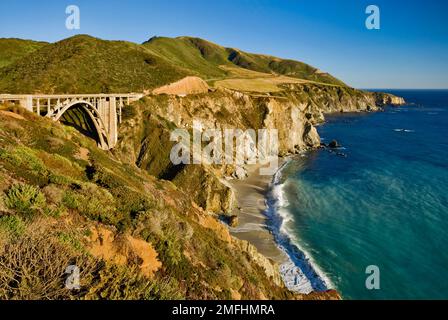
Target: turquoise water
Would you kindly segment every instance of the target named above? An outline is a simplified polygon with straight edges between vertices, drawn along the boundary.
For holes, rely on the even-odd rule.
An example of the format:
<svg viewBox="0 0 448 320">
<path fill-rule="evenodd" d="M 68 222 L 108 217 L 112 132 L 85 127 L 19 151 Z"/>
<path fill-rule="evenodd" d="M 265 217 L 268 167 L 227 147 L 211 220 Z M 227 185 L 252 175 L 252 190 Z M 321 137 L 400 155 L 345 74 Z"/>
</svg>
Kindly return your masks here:
<svg viewBox="0 0 448 320">
<path fill-rule="evenodd" d="M 397 108 L 387 108 L 385 112 L 328 117 L 325 125 L 319 127 L 320 135 L 328 142 L 333 139 L 338 140 L 344 148 L 338 151 L 345 153 L 347 157 L 339 156 L 326 150 L 315 151 L 300 159 L 292 161 L 282 172 L 281 184 L 285 200 L 280 209 L 285 210 L 291 219 L 285 222 L 283 227 L 329 279 L 345 299 L 448 299 L 448 91 L 393 91 L 413 104 Z M 380 270 L 380 290 L 368 290 L 365 285 L 366 275 L 365 270 L 368 265 L 377 265 Z"/>
</svg>

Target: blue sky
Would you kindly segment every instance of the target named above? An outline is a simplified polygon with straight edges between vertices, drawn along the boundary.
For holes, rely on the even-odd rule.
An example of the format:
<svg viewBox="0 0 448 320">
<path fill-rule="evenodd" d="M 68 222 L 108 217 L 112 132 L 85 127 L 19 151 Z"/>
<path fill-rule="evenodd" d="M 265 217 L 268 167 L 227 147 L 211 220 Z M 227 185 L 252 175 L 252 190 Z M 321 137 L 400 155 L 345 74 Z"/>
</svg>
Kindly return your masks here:
<svg viewBox="0 0 448 320">
<path fill-rule="evenodd" d="M 406 1 L 360 0 L 259 0 L 209 1 L 191 0 L 187 1 L 131 0 L 123 1 L 67 0 L 0 0 L 0 37 L 15 37 L 55 42 L 78 33 L 88 34 L 105 39 L 127 40 L 140 43 L 155 35 L 171 37 L 185 35 L 201 37 L 225 46 L 235 47 L 249 52 L 264 53 L 303 61 L 330 73 L 357 88 L 448 88 L 448 2 L 444 0 L 410 0 Z M 71 4 L 79 6 L 81 13 L 81 30 L 70 31 L 65 28 L 65 8 Z M 371 4 L 379 6 L 381 13 L 381 30 L 368 30 L 365 26 L 365 8 Z"/>
</svg>

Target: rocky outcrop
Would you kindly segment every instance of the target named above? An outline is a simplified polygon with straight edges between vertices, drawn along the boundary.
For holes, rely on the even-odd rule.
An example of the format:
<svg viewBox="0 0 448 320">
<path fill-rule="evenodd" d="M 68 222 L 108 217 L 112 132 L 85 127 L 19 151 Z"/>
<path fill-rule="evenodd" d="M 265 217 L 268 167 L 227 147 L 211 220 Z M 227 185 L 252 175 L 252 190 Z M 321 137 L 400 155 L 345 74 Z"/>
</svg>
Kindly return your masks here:
<svg viewBox="0 0 448 320">
<path fill-rule="evenodd" d="M 167 124 L 166 129 L 181 128 L 192 129 L 193 120 L 200 121 L 204 129 L 240 129 L 244 130 L 251 129 L 277 129 L 279 134 L 280 153 L 290 153 L 319 145 L 317 132 L 313 128 L 313 117 L 308 115 L 311 110 L 308 104 L 286 97 L 256 96 L 226 89 L 219 89 L 214 92 L 192 95 L 184 97 L 166 95 L 156 96 L 148 96 L 142 101 L 135 105 L 136 114 L 124 124 L 120 130 L 125 132 L 121 134 L 122 145 L 135 145 L 125 136 L 138 125 L 138 131 L 144 129 L 145 122 L 157 120 L 162 123 Z"/>
<path fill-rule="evenodd" d="M 172 181 L 174 183 L 192 197 L 197 204 L 202 208 L 213 213 L 230 213 L 234 205 L 235 199 L 234 193 L 232 189 L 220 179 L 221 173 L 213 170 L 209 167 L 197 165 L 188 165 L 175 176 Z"/>
<path fill-rule="evenodd" d="M 328 145 L 329 148 L 339 148 L 340 146 L 340 145 L 337 140 L 332 140 Z"/>
<path fill-rule="evenodd" d="M 267 276 L 272 279 L 275 284 L 279 286 L 284 286 L 282 278 L 277 264 L 272 261 L 259 253 L 255 247 L 247 241 L 239 240 L 235 240 L 234 242 L 236 246 L 239 250 L 247 253 L 252 261 L 253 261 L 264 270 Z"/>
<path fill-rule="evenodd" d="M 185 97 L 162 95 L 148 97 L 134 105 L 134 112 L 121 126 L 118 148 L 114 152 L 122 159 L 128 162 L 134 163 L 157 177 L 172 181 L 183 190 L 190 194 L 201 207 L 207 210 L 218 213 L 226 213 L 232 210 L 233 202 L 233 192 L 231 188 L 222 183 L 224 177 L 244 178 L 246 174 L 244 167 L 234 165 L 214 166 L 201 166 L 195 165 L 173 166 L 170 161 L 170 152 L 174 143 L 170 141 L 170 132 L 176 128 L 186 128 L 190 131 L 194 120 L 200 121 L 205 129 L 239 129 L 243 130 L 252 129 L 256 130 L 265 128 L 278 130 L 279 149 L 280 156 L 290 154 L 320 145 L 320 140 L 312 121 L 306 116 L 307 104 L 294 102 L 284 98 L 268 97 L 257 97 L 224 89 L 206 94 L 192 95 Z"/>
<path fill-rule="evenodd" d="M 320 137 L 315 126 L 308 124 L 305 128 L 304 137 L 304 141 L 306 145 L 315 147 L 319 145 L 321 141 Z"/>
<path fill-rule="evenodd" d="M 244 178 L 246 174 L 245 166 L 229 165 L 182 165 L 174 166 L 170 161 L 170 152 L 174 142 L 170 141 L 170 133 L 177 128 L 182 128 L 192 132 L 193 121 L 200 121 L 204 129 L 278 129 L 279 155 L 288 155 L 321 146 L 320 138 L 315 126 L 325 120 L 325 114 L 345 112 L 362 112 L 377 111 L 387 104 L 403 104 L 404 99 L 388 94 L 367 92 L 345 87 L 310 84 L 289 84 L 283 86 L 283 91 L 260 96 L 224 89 L 220 89 L 205 93 L 182 96 L 161 94 L 148 96 L 133 105 L 120 129 L 120 138 L 118 146 L 114 151 L 121 160 L 133 163 L 159 178 L 171 181 L 193 201 L 204 214 L 198 223 L 214 231 L 221 240 L 232 244 L 233 250 L 246 253 L 250 260 L 261 269 L 276 286 L 283 287 L 283 282 L 277 265 L 261 254 L 250 243 L 232 238 L 214 214 L 221 214 L 228 216 L 235 204 L 235 194 L 224 178 Z M 333 290 L 305 295 L 296 295 L 295 299 L 340 299 L 339 294 Z M 233 287 L 232 296 L 239 296 L 238 290 Z M 336 140 L 331 147 L 338 147 Z M 237 217 L 233 217 L 233 221 L 237 222 Z"/>
<path fill-rule="evenodd" d="M 367 92 L 346 87 L 312 84 L 284 84 L 283 91 L 270 95 L 254 95 L 226 89 L 218 89 L 210 92 L 185 96 L 167 95 L 150 95 L 135 104 L 120 129 L 120 140 L 115 153 L 122 159 L 135 164 L 157 177 L 172 181 L 180 188 L 190 194 L 196 203 L 206 210 L 217 213 L 227 213 L 232 210 L 234 198 L 232 189 L 226 185 L 223 178 L 228 177 L 242 179 L 247 175 L 244 166 L 227 165 L 213 166 L 196 165 L 174 166 L 170 161 L 170 152 L 174 142 L 170 141 L 170 133 L 176 128 L 192 129 L 193 121 L 200 121 L 204 129 L 278 129 L 279 155 L 284 156 L 320 146 L 320 138 L 314 125 L 324 122 L 325 114 L 345 112 L 362 112 L 379 110 L 387 103 L 401 104 L 404 100 L 389 94 Z"/>
<path fill-rule="evenodd" d="M 374 93 L 376 100 L 377 105 L 383 106 L 387 105 L 398 106 L 406 104 L 404 98 L 395 96 L 395 95 L 390 94 L 386 93 Z"/>
<path fill-rule="evenodd" d="M 386 105 L 401 105 L 405 103 L 404 99 L 387 93 L 368 92 L 347 87 L 321 85 L 299 84 L 288 84 L 284 86 L 285 90 L 283 94 L 286 96 L 288 100 L 293 101 L 298 104 L 307 104 L 307 116 L 314 124 L 323 122 L 325 118 L 324 114 L 351 112 L 364 112 L 379 111 Z"/>
<path fill-rule="evenodd" d="M 239 224 L 239 219 L 237 215 L 231 215 L 228 220 L 228 223 L 230 227 L 237 227 Z"/>
</svg>

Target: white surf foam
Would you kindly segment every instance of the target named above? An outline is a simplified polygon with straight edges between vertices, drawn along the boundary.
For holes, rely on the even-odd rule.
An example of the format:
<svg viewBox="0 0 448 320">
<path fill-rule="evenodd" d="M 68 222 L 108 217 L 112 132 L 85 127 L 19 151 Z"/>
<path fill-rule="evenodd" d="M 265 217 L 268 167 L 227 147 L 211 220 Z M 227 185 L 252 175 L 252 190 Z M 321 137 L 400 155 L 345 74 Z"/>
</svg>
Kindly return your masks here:
<svg viewBox="0 0 448 320">
<path fill-rule="evenodd" d="M 324 291 L 333 288 L 333 284 L 325 274 L 312 259 L 310 254 L 301 248 L 298 240 L 295 234 L 288 227 L 294 221 L 294 217 L 287 208 L 288 202 L 284 188 L 285 184 L 281 182 L 282 171 L 290 160 L 287 160 L 277 172 L 274 177 L 271 186 L 271 190 L 267 200 L 267 206 L 268 226 L 271 230 L 280 249 L 286 253 L 290 259 L 280 266 L 280 271 L 285 284 L 290 290 L 301 293 L 309 293 L 313 291 Z"/>
<path fill-rule="evenodd" d="M 415 130 L 407 129 L 392 129 L 396 132 L 403 132 L 410 133 L 415 132 Z"/>
</svg>

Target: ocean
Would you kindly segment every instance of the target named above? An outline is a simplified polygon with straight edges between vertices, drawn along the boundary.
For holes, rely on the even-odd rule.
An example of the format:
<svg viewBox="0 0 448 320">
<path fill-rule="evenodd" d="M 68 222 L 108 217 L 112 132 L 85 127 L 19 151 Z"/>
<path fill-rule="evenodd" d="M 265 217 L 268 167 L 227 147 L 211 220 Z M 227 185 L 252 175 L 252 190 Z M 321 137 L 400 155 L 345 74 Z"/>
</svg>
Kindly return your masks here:
<svg viewBox="0 0 448 320">
<path fill-rule="evenodd" d="M 336 139 L 342 146 L 335 153 L 325 149 L 309 152 L 287 163 L 276 178 L 272 193 L 276 200 L 270 203 L 272 229 L 277 229 L 277 238 L 290 251 L 286 242 L 298 248 L 305 258 L 305 275 L 310 276 L 315 288 L 320 290 L 324 285 L 337 289 L 344 299 L 448 299 L 448 90 L 394 90 L 389 92 L 404 97 L 408 104 L 401 107 L 387 107 L 384 112 L 327 116 L 325 124 L 319 126 L 318 130 L 324 143 Z M 379 289 L 366 288 L 367 266 L 379 267 Z M 311 265 L 318 277 L 308 269 Z"/>
</svg>

